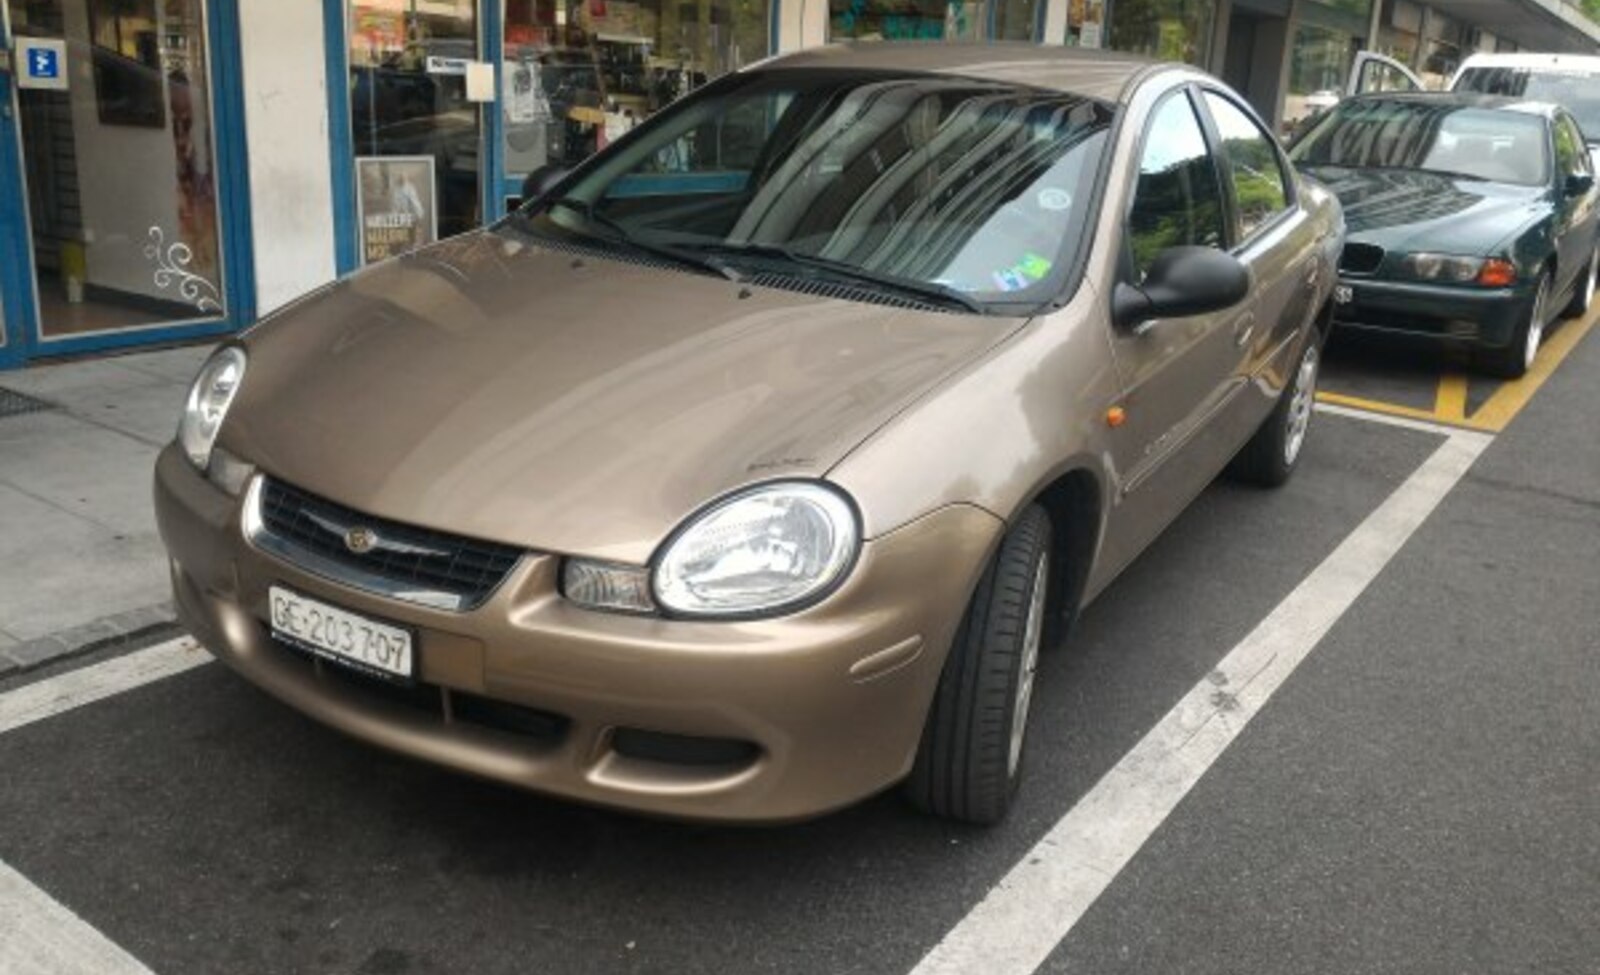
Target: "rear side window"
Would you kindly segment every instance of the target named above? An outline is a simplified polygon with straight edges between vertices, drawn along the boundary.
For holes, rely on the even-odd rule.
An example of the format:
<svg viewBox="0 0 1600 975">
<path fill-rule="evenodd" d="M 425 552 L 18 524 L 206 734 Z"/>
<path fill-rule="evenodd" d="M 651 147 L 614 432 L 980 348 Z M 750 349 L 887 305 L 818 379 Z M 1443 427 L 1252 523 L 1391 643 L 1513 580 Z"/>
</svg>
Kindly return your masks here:
<svg viewBox="0 0 1600 975">
<path fill-rule="evenodd" d="M 1204 98 L 1221 137 L 1221 155 L 1226 159 L 1240 218 L 1242 238 L 1248 238 L 1286 209 L 1288 204 L 1288 186 L 1287 177 L 1272 139 L 1252 118 L 1226 98 L 1208 91 Z"/>
<path fill-rule="evenodd" d="M 1183 92 L 1168 95 L 1152 114 L 1141 155 L 1139 179 L 1129 217 L 1128 234 L 1132 250 L 1135 280 L 1141 282 L 1158 254 L 1169 247 L 1188 245 L 1222 247 L 1225 238 L 1222 199 L 1218 170 L 1190 100 Z"/>
</svg>

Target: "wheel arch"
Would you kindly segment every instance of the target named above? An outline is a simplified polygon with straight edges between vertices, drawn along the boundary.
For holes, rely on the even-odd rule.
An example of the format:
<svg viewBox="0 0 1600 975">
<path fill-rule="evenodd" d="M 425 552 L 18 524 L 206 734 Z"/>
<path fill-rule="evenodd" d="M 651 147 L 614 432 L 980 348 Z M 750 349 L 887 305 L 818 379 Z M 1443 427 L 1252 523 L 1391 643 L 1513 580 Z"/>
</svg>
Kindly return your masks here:
<svg viewBox="0 0 1600 975">
<path fill-rule="evenodd" d="M 1105 520 L 1104 498 L 1100 479 L 1086 466 L 1075 466 L 1059 474 L 1032 497 L 1030 502 L 1039 504 L 1050 516 L 1052 531 L 1051 553 L 1052 567 L 1048 607 L 1050 618 L 1068 625 L 1081 607 L 1087 585 L 1100 544 Z"/>
</svg>

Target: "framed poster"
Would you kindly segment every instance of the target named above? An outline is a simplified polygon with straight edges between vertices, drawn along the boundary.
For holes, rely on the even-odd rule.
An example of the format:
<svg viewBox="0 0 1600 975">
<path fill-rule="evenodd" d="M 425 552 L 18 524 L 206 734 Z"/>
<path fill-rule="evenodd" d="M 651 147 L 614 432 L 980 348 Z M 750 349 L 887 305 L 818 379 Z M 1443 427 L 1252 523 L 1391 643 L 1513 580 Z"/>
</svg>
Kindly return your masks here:
<svg viewBox="0 0 1600 975">
<path fill-rule="evenodd" d="M 357 179 L 357 203 L 361 263 L 369 265 L 419 248 L 438 240 L 438 211 L 435 193 L 435 159 L 431 156 L 358 156 L 355 160 Z"/>
</svg>

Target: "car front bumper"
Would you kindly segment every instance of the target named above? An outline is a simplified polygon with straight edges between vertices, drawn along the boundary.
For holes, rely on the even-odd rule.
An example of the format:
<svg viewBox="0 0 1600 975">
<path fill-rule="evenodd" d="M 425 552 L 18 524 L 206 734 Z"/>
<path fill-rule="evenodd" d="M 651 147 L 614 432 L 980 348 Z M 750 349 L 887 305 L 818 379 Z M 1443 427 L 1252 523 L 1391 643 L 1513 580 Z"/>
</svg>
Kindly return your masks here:
<svg viewBox="0 0 1600 975">
<path fill-rule="evenodd" d="M 1349 288 L 1349 299 L 1335 304 L 1334 321 L 1340 327 L 1397 333 L 1451 342 L 1502 349 L 1514 340 L 1516 329 L 1529 315 L 1534 294 L 1530 285 L 1494 290 L 1340 275 L 1339 288 Z"/>
<path fill-rule="evenodd" d="M 488 600 L 469 612 L 451 612 L 399 601 L 330 581 L 257 549 L 243 536 L 242 500 L 216 487 L 171 446 L 157 460 L 155 501 L 180 619 L 209 650 L 251 681 L 300 711 L 358 738 L 456 770 L 582 801 L 672 817 L 732 822 L 797 820 L 851 804 L 908 774 L 943 661 L 976 580 L 1005 527 L 998 517 L 972 506 L 949 506 L 864 544 L 859 561 L 844 585 L 817 606 L 774 620 L 732 622 L 682 621 L 583 610 L 558 595 L 559 556 L 529 552 Z M 418 682 L 406 688 L 314 660 L 274 640 L 265 621 L 271 584 L 414 631 Z"/>
</svg>

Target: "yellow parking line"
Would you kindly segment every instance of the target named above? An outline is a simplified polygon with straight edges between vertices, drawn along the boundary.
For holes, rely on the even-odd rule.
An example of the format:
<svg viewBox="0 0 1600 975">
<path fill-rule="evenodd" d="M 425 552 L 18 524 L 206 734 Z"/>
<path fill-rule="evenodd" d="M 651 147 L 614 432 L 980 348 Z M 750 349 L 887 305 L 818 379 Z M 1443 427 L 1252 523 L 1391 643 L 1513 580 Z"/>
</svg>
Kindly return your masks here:
<svg viewBox="0 0 1600 975">
<path fill-rule="evenodd" d="M 1437 412 L 1409 407 L 1397 404 L 1331 392 L 1325 391 L 1318 393 L 1317 398 L 1319 402 L 1348 407 L 1382 414 L 1451 425 L 1471 429 L 1489 429 L 1478 424 L 1475 419 L 1452 419 L 1441 415 Z"/>
<path fill-rule="evenodd" d="M 1594 326 L 1600 309 L 1580 321 L 1565 323 L 1541 348 L 1532 366 L 1521 379 L 1503 384 L 1470 418 L 1469 424 L 1493 432 L 1502 431 Z"/>
<path fill-rule="evenodd" d="M 1435 410 L 1436 417 L 1444 422 L 1460 423 L 1465 421 L 1468 389 L 1466 375 L 1451 373 L 1440 377 L 1436 395 Z"/>
</svg>

